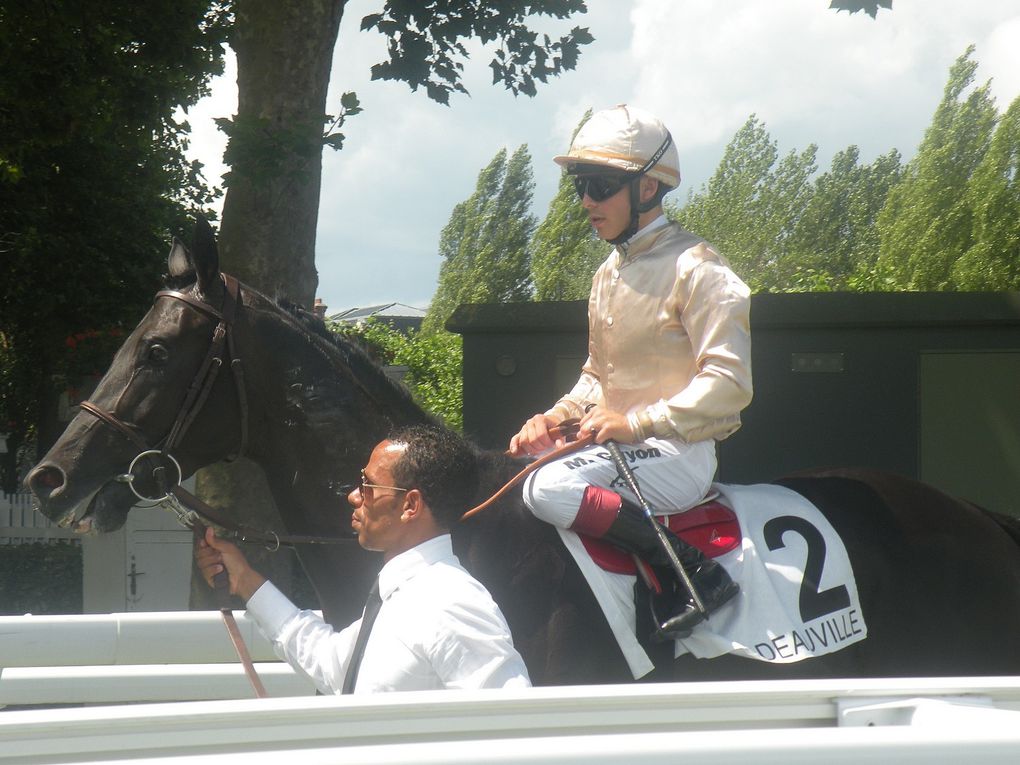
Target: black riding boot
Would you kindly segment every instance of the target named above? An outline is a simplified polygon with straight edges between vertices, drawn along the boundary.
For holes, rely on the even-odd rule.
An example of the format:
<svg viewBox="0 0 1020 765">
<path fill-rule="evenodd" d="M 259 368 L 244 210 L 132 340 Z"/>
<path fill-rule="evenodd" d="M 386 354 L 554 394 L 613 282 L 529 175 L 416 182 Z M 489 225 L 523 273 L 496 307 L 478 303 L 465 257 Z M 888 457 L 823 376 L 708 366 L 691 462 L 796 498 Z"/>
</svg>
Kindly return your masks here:
<svg viewBox="0 0 1020 765">
<path fill-rule="evenodd" d="M 621 497 L 622 503 L 615 519 L 602 537 L 606 541 L 636 555 L 657 570 L 660 576 L 665 571 L 669 578 L 663 582 L 664 588 L 675 582 L 680 597 L 673 599 L 673 615 L 663 620 L 657 616 L 656 620 L 660 625 L 654 636 L 661 640 L 681 639 L 689 636 L 694 627 L 736 595 L 739 589 L 722 566 L 715 561 L 707 558 L 695 547 L 686 543 L 666 528 L 663 530 L 695 588 L 705 608 L 705 614 L 698 610 L 672 566 L 668 555 L 643 511 Z"/>
</svg>

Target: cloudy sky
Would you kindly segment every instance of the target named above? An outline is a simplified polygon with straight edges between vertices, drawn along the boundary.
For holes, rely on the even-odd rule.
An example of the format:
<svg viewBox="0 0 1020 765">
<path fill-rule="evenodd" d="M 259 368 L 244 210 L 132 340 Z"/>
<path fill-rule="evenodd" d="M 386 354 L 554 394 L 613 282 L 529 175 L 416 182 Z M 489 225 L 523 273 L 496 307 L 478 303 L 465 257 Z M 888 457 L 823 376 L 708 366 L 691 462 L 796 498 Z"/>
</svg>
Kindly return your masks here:
<svg viewBox="0 0 1020 765">
<path fill-rule="evenodd" d="M 318 294 L 333 311 L 395 301 L 425 308 L 434 290 L 439 269 L 438 240 L 454 206 L 472 193 L 477 175 L 499 149 L 528 145 L 535 168 L 535 212 L 541 220 L 556 187 L 558 170 L 549 158 L 567 148 L 572 130 L 586 109 L 630 102 L 658 114 L 677 140 L 684 180 L 678 198 L 706 183 L 735 132 L 754 112 L 785 153 L 817 143 L 820 168 L 826 168 L 833 154 L 852 144 L 859 146 L 865 163 L 895 147 L 907 160 L 914 154 L 941 96 L 952 62 L 974 43 L 980 83 L 989 79 L 1001 112 L 1020 94 L 1020 4 L 1013 0 L 894 0 L 893 11 L 880 10 L 878 18 L 828 11 L 828 0 L 588 0 L 588 13 L 565 22 L 544 22 L 549 31 L 560 35 L 573 25 L 588 26 L 596 41 L 583 50 L 577 69 L 541 87 L 536 98 L 518 97 L 490 85 L 489 52 L 474 46 L 463 79 L 471 97 L 456 94 L 445 108 L 397 83 L 370 82 L 370 66 L 385 57 L 385 39 L 376 32 L 359 32 L 360 18 L 379 9 L 379 0 L 351 0 L 345 13 L 335 53 L 328 111 L 337 112 L 341 92 L 357 91 L 364 110 L 345 125 L 347 141 L 342 152 L 326 151 L 317 243 Z M 224 142 L 211 120 L 233 114 L 237 103 L 232 61 L 225 75 L 214 83 L 213 94 L 191 111 L 194 156 L 205 162 L 209 180 L 218 181 Z"/>
</svg>

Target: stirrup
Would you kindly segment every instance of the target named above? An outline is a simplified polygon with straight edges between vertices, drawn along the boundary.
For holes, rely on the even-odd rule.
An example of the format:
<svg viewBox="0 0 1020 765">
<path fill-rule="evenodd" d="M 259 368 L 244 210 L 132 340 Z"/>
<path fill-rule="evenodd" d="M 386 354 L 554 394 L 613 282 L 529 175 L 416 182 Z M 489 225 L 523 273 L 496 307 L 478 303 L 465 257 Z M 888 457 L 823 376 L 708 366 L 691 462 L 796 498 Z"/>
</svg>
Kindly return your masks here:
<svg viewBox="0 0 1020 765">
<path fill-rule="evenodd" d="M 707 619 L 707 613 L 699 611 L 690 603 L 686 610 L 662 622 L 658 622 L 656 627 L 652 634 L 652 641 L 659 643 L 685 639 L 691 636 L 693 628 Z"/>
<path fill-rule="evenodd" d="M 731 600 L 739 593 L 740 588 L 738 584 L 730 582 L 715 601 L 704 612 L 697 610 L 691 602 L 687 603 L 685 610 L 661 622 L 653 611 L 653 616 L 657 625 L 651 636 L 654 642 L 665 642 L 684 639 L 690 637 L 694 627 L 707 620 L 710 614 L 714 613 Z"/>
</svg>

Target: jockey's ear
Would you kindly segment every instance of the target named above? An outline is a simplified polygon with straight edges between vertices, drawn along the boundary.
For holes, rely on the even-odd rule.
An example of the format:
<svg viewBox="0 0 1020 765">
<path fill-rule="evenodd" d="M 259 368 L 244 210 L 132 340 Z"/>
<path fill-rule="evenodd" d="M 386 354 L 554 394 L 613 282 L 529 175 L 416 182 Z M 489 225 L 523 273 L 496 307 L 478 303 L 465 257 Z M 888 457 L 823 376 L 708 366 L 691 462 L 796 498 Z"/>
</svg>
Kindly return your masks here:
<svg viewBox="0 0 1020 765">
<path fill-rule="evenodd" d="M 218 249 L 213 231 L 207 220 L 201 216 L 197 216 L 195 225 L 191 261 L 196 274 L 200 292 L 207 297 L 217 295 L 222 287 L 218 262 Z"/>
</svg>

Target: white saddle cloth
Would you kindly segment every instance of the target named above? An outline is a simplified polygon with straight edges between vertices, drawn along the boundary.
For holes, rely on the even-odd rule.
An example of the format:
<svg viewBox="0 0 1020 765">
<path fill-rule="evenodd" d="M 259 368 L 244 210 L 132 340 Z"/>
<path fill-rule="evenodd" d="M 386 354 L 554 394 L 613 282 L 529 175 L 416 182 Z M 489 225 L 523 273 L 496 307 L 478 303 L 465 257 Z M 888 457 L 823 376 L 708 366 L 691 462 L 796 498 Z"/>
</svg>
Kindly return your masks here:
<svg viewBox="0 0 1020 765">
<path fill-rule="evenodd" d="M 676 657 L 688 653 L 705 660 L 729 653 L 767 662 L 788 663 L 833 652 L 867 638 L 867 629 L 860 605 L 854 576 L 843 542 L 822 514 L 802 496 L 784 487 L 766 484 L 743 486 L 715 484 L 720 500 L 736 513 L 743 537 L 741 546 L 717 558 L 741 589 L 739 595 L 694 629 L 690 637 L 676 642 Z M 635 634 L 634 576 L 610 573 L 595 565 L 575 532 L 557 529 L 589 583 L 621 647 L 635 679 L 655 669 Z"/>
</svg>

